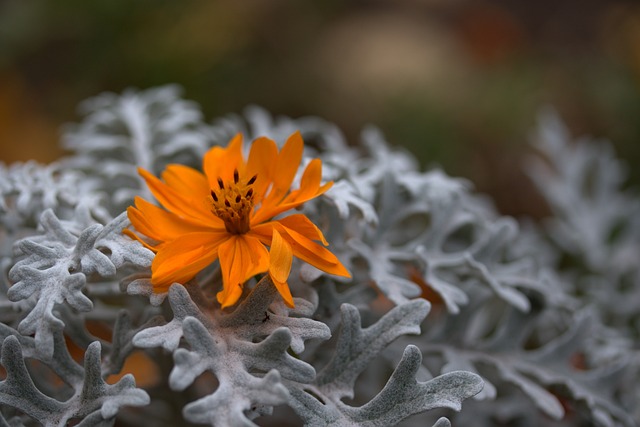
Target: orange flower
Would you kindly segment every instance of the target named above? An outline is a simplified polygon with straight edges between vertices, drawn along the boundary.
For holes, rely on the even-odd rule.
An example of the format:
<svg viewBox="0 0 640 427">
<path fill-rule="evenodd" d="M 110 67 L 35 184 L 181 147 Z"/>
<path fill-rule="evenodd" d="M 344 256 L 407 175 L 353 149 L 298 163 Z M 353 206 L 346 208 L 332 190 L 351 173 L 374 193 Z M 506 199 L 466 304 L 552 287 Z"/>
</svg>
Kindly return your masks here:
<svg viewBox="0 0 640 427">
<path fill-rule="evenodd" d="M 137 231 L 154 242 L 149 244 L 128 229 L 126 234 L 139 240 L 156 253 L 151 269 L 154 292 L 165 292 L 173 282 L 185 283 L 201 270 L 219 258 L 224 289 L 216 295 L 223 308 L 235 304 L 241 295 L 243 284 L 254 275 L 268 271 L 274 284 L 288 306 L 293 307 L 293 300 L 287 283 L 293 255 L 330 274 L 349 277 L 348 271 L 331 252 L 315 241 L 328 245 L 320 230 L 303 214 L 294 214 L 276 219 L 272 219 L 326 192 L 331 187 L 332 182 L 321 185 L 321 159 L 314 159 L 308 164 L 302 175 L 299 189 L 289 191 L 303 155 L 303 142 L 298 131 L 290 136 L 280 151 L 273 140 L 264 137 L 254 140 L 247 161 L 243 158 L 241 134 L 234 137 L 226 148 L 214 147 L 205 154 L 203 161 L 204 174 L 187 166 L 175 164 L 168 165 L 159 179 L 144 169 L 138 169 L 154 196 L 167 210 L 162 209 L 139 197 L 127 211 L 129 219 Z"/>
</svg>

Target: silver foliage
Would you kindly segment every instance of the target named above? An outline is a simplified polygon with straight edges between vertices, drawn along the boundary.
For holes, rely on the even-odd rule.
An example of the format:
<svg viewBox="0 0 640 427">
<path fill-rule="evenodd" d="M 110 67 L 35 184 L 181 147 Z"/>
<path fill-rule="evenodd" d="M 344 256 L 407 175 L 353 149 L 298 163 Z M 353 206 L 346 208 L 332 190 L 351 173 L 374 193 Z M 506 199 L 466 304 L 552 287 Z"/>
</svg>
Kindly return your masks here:
<svg viewBox="0 0 640 427">
<path fill-rule="evenodd" d="M 561 272 L 570 277 L 574 293 L 588 292 L 591 301 L 600 309 L 607 322 L 618 328 L 627 328 L 631 324 L 631 333 L 636 337 L 640 336 L 640 319 L 637 308 L 637 302 L 640 297 L 640 267 L 637 262 L 640 257 L 640 200 L 637 195 L 623 187 L 628 167 L 615 157 L 612 146 L 605 141 L 596 141 L 585 138 L 574 142 L 554 111 L 547 110 L 540 116 L 540 127 L 534 138 L 534 145 L 542 155 L 532 159 L 529 169 L 534 180 L 547 200 L 554 215 L 545 222 L 546 234 L 553 244 L 557 256 L 571 256 L 581 268 L 566 269 Z"/>
<path fill-rule="evenodd" d="M 80 105 L 80 112 L 86 116 L 82 123 L 68 127 L 63 140 L 64 147 L 75 152 L 75 156 L 65 159 L 65 164 L 74 169 L 87 171 L 94 185 L 111 196 L 115 207 L 121 209 L 131 202 L 134 196 L 140 194 L 149 195 L 143 182 L 137 174 L 137 168 L 141 167 L 156 174 L 160 173 L 168 163 L 182 163 L 199 167 L 201 157 L 209 144 L 201 114 L 196 104 L 179 98 L 181 90 L 178 86 L 171 85 L 142 91 L 129 90 L 122 94 L 105 93 L 85 101 Z"/>
<path fill-rule="evenodd" d="M 77 425 L 85 426 L 102 425 L 111 425 L 114 418 L 120 407 L 124 405 L 143 406 L 149 403 L 149 398 L 146 392 L 136 388 L 134 377 L 129 374 L 112 386 L 103 381 L 100 363 L 100 342 L 91 343 L 85 354 L 84 369 L 79 367 L 73 369 L 75 362 L 67 358 L 63 373 L 72 374 L 62 377 L 73 388 L 74 393 L 68 400 L 60 401 L 43 394 L 35 385 L 25 365 L 22 349 L 18 338 L 11 335 L 3 340 L 1 361 L 7 372 L 7 378 L 0 382 L 0 402 L 20 410 L 46 426 L 63 426 L 73 419 L 83 420 Z"/>
<path fill-rule="evenodd" d="M 18 330 L 25 335 L 35 334 L 36 345 L 39 356 L 45 360 L 49 359 L 53 353 L 51 329 L 63 327 L 63 322 L 54 313 L 55 306 L 65 303 L 79 312 L 89 312 L 93 307 L 93 303 L 82 291 L 86 284 L 86 275 L 96 274 L 103 277 L 115 276 L 117 269 L 129 262 L 144 267 L 150 266 L 151 254 L 138 243 L 133 242 L 120 233 L 127 222 L 126 214 L 122 214 L 105 226 L 98 224 L 93 224 L 83 229 L 67 229 L 51 210 L 47 210 L 42 215 L 40 222 L 43 228 L 44 234 L 16 242 L 14 249 L 18 260 L 9 272 L 9 279 L 14 283 L 7 292 L 7 297 L 14 302 L 29 299 L 35 303 L 29 313 L 18 325 Z"/>
<path fill-rule="evenodd" d="M 1 343 L 0 426 L 58 425 L 106 426 L 115 424 L 160 426 L 185 425 L 240 426 L 298 424 L 313 426 L 467 425 L 562 426 L 639 426 L 640 330 L 637 303 L 640 293 L 640 198 L 624 188 L 625 169 L 607 142 L 584 139 L 574 142 L 556 114 L 544 111 L 534 142 L 538 153 L 529 168 L 552 212 L 542 225 L 499 215 L 467 180 L 449 177 L 438 168 L 422 172 L 413 155 L 390 145 L 378 128 L 365 127 L 358 145 L 350 145 L 336 126 L 318 118 L 275 117 L 256 106 L 205 124 L 196 105 L 181 98 L 177 86 L 97 96 L 82 105 L 83 122 L 69 127 L 62 142 L 73 154 L 49 166 L 32 163 L 0 166 L 0 337 Z M 152 253 L 121 233 L 129 225 L 124 209 L 137 194 L 150 198 L 135 169 L 142 167 L 158 175 L 168 162 L 199 167 L 201 155 L 212 145 L 225 145 L 234 134 L 244 133 L 246 143 L 263 134 L 281 144 L 298 129 L 305 140 L 305 159 L 321 157 L 325 180 L 335 181 L 332 190 L 301 208 L 323 230 L 332 250 L 351 271 L 352 281 L 333 278 L 301 262 L 294 262 L 289 282 L 297 308 L 286 308 L 268 278 L 248 282 L 240 304 L 222 312 L 214 299 L 222 281 L 216 263 L 188 283 L 172 285 L 167 294 L 154 294 L 148 276 Z M 140 350 L 159 378 L 141 388 L 148 373 L 139 370 L 114 380 Z"/>
</svg>

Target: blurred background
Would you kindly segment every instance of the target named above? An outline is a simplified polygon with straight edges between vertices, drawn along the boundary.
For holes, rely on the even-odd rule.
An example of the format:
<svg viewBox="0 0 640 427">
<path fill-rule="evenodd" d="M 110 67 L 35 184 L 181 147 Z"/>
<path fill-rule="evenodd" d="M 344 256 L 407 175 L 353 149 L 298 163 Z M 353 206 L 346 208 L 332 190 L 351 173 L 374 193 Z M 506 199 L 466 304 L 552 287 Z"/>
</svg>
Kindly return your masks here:
<svg viewBox="0 0 640 427">
<path fill-rule="evenodd" d="M 207 120 L 257 103 L 275 114 L 294 116 L 318 115 L 339 125 L 354 143 L 362 127 L 370 122 L 380 127 L 391 143 L 404 146 L 418 156 L 424 167 L 440 164 L 448 174 L 470 178 L 478 190 L 491 194 L 502 213 L 540 215 L 545 211 L 521 167 L 529 152 L 528 142 L 541 106 L 555 106 L 574 135 L 588 134 L 612 140 L 620 157 L 629 161 L 632 184 L 640 183 L 640 69 L 640 4 L 636 1 L 612 0 L 400 0 L 388 1 L 345 0 L 301 1 L 277 0 L 178 1 L 158 0 L 115 1 L 111 0 L 0 0 L 0 160 L 7 163 L 32 159 L 48 163 L 63 154 L 57 145 L 62 124 L 80 120 L 76 110 L 78 103 L 105 90 L 119 92 L 128 87 L 147 88 L 174 82 L 184 87 L 184 96 L 200 104 Z"/>
</svg>

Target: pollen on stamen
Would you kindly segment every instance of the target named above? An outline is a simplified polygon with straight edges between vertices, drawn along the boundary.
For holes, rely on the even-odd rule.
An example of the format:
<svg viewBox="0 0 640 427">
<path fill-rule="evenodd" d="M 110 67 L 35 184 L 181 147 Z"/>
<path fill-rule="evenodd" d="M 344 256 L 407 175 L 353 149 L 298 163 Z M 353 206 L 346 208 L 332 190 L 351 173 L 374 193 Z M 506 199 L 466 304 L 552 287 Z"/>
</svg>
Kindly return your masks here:
<svg viewBox="0 0 640 427">
<path fill-rule="evenodd" d="M 227 231 L 233 234 L 244 234 L 250 230 L 250 223 L 252 211 L 254 207 L 254 202 L 255 192 L 251 185 L 256 182 L 257 175 L 254 175 L 249 181 L 245 181 L 240 175 L 237 169 L 233 171 L 233 180 L 223 181 L 222 177 L 217 177 L 217 182 L 219 189 L 210 190 L 211 194 L 212 213 L 224 221 L 225 227 Z"/>
</svg>

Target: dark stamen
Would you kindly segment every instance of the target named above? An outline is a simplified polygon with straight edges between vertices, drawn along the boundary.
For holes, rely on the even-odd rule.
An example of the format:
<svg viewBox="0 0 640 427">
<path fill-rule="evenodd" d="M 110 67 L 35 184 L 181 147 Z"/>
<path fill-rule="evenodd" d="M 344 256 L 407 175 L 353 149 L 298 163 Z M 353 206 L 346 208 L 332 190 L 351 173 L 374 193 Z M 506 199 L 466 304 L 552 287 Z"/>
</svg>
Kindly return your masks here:
<svg viewBox="0 0 640 427">
<path fill-rule="evenodd" d="M 218 184 L 220 188 L 220 189 L 224 189 L 224 184 L 221 178 L 219 177 L 217 180 Z"/>
<path fill-rule="evenodd" d="M 248 181 L 247 185 L 251 185 L 255 182 L 257 178 L 257 174 L 255 175 Z"/>
<path fill-rule="evenodd" d="M 253 190 L 251 187 L 247 192 L 245 197 L 250 199 L 253 194 Z"/>
<path fill-rule="evenodd" d="M 241 196 L 239 195 L 238 194 L 235 200 L 236 203 L 239 203 L 241 199 Z"/>
<path fill-rule="evenodd" d="M 235 169 L 234 172 L 234 183 L 236 183 L 237 184 L 239 180 L 239 175 L 237 169 Z"/>
<path fill-rule="evenodd" d="M 214 201 L 218 202 L 218 198 L 216 194 L 212 189 L 211 191 L 211 195 L 214 200 Z"/>
</svg>

